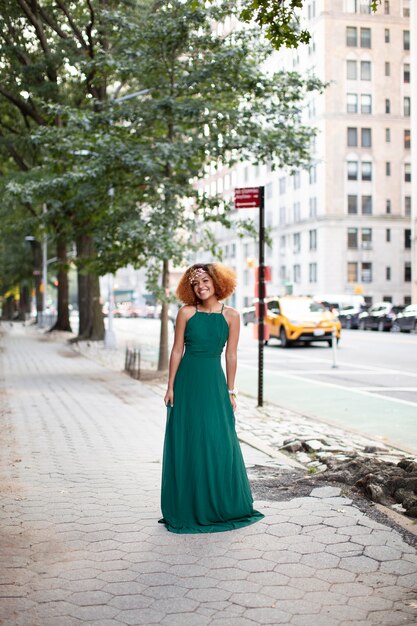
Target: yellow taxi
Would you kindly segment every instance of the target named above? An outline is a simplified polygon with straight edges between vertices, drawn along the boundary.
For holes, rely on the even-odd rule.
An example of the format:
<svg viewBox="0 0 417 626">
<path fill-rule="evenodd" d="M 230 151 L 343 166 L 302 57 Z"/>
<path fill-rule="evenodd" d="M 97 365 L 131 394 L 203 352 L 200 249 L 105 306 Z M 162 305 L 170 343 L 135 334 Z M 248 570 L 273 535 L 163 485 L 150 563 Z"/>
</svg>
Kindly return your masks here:
<svg viewBox="0 0 417 626">
<path fill-rule="evenodd" d="M 307 342 L 326 341 L 331 347 L 333 330 L 335 333 L 336 340 L 339 341 L 341 333 L 341 324 L 336 315 L 309 296 L 289 296 L 271 297 L 266 299 L 267 306 L 265 316 L 265 323 L 270 338 L 274 337 L 280 340 L 282 347 L 287 347 L 296 342 Z"/>
</svg>

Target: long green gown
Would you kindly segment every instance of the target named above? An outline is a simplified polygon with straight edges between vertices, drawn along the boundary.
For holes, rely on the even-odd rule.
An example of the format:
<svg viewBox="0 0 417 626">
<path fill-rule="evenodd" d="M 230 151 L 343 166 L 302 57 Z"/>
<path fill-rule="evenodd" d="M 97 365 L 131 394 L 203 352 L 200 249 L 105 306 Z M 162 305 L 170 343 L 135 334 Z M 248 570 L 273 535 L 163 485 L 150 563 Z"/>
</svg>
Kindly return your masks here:
<svg viewBox="0 0 417 626">
<path fill-rule="evenodd" d="M 161 505 L 163 517 L 160 521 L 170 531 L 176 533 L 204 533 L 231 530 L 251 524 L 263 518 L 262 514 L 253 509 L 253 500 L 242 455 L 236 433 L 234 415 L 221 362 L 221 354 L 228 337 L 228 326 L 222 309 L 221 313 L 205 313 L 197 310 L 187 323 L 185 331 L 185 351 L 176 374 L 174 385 L 174 406 L 168 406 L 163 458 Z"/>
</svg>

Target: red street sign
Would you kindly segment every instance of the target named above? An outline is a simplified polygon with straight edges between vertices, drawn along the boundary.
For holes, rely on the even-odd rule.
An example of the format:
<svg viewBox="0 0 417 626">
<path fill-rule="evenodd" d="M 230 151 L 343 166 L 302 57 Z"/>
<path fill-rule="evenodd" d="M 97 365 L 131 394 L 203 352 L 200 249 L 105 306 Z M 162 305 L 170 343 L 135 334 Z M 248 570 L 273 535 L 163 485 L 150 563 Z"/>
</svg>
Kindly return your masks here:
<svg viewBox="0 0 417 626">
<path fill-rule="evenodd" d="M 254 208 L 260 207 L 260 196 L 261 196 L 259 187 L 248 187 L 244 188 L 235 188 L 235 209 Z"/>
</svg>

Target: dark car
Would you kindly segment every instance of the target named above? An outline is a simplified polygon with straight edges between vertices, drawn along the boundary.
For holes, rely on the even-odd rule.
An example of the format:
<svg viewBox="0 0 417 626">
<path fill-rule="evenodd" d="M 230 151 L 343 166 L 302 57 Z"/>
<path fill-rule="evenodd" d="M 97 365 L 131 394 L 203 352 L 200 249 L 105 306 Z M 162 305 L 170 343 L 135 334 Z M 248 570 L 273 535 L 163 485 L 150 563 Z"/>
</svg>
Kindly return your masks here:
<svg viewBox="0 0 417 626">
<path fill-rule="evenodd" d="M 404 308 L 404 310 L 399 313 L 396 318 L 392 329 L 402 332 L 410 332 L 414 331 L 417 332 L 417 304 L 411 304 Z"/>
<path fill-rule="evenodd" d="M 250 323 L 255 323 L 257 319 L 256 310 L 255 306 L 249 306 L 251 307 L 247 307 L 242 310 L 242 317 L 243 323 L 245 326 Z"/>
<path fill-rule="evenodd" d="M 359 314 L 359 327 L 362 331 L 368 329 L 382 331 L 390 331 L 394 322 L 399 312 L 404 308 L 399 306 L 395 306 L 390 302 L 380 302 L 373 305 L 369 310 Z"/>
<path fill-rule="evenodd" d="M 350 329 L 359 329 L 359 322 L 360 314 L 364 312 L 367 309 L 363 306 L 350 305 L 340 309 L 338 315 L 340 321 L 343 328 Z"/>
</svg>

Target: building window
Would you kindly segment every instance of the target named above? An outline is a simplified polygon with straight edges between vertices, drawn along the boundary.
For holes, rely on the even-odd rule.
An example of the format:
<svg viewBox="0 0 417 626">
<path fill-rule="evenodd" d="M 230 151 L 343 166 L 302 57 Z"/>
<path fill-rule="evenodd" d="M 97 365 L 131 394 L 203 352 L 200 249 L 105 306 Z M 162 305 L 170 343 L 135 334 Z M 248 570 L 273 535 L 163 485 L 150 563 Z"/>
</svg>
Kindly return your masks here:
<svg viewBox="0 0 417 626">
<path fill-rule="evenodd" d="M 357 249 L 358 247 L 358 229 L 356 228 L 348 228 L 347 235 L 347 241 L 348 249 Z"/>
<path fill-rule="evenodd" d="M 365 215 L 371 215 L 372 213 L 373 206 L 372 200 L 372 196 L 364 195 L 366 196 L 362 196 L 361 201 L 362 214 Z"/>
<path fill-rule="evenodd" d="M 388 266 L 386 268 L 386 280 L 389 281 L 391 280 L 391 268 L 392 267 Z"/>
<path fill-rule="evenodd" d="M 408 51 L 409 49 L 410 51 L 410 31 L 408 30 L 404 30 L 403 33 L 403 49 Z"/>
<path fill-rule="evenodd" d="M 358 263 L 356 262 L 348 262 L 347 265 L 347 282 L 350 283 L 354 283 L 358 282 Z"/>
<path fill-rule="evenodd" d="M 348 147 L 357 147 L 358 143 L 358 132 L 357 128 L 352 127 L 348 127 L 347 132 L 347 143 Z"/>
<path fill-rule="evenodd" d="M 390 76 L 390 62 L 385 62 L 385 76 Z"/>
<path fill-rule="evenodd" d="M 372 112 L 372 96 L 369 94 L 361 94 L 361 113 L 364 114 L 371 114 Z"/>
<path fill-rule="evenodd" d="M 411 101 L 410 97 L 404 97 L 403 105 L 404 111 L 404 115 L 405 117 L 409 117 L 411 112 Z"/>
<path fill-rule="evenodd" d="M 412 304 L 412 297 L 410 296 L 404 296 L 403 301 L 404 306 L 410 306 L 408 305 Z"/>
<path fill-rule="evenodd" d="M 405 262 L 404 267 L 404 281 L 407 282 L 411 282 L 411 262 Z"/>
<path fill-rule="evenodd" d="M 407 182 L 411 182 L 411 164 L 405 164 L 404 167 L 404 181 Z"/>
<path fill-rule="evenodd" d="M 371 12 L 371 4 L 370 0 L 360 0 L 360 13 L 365 14 L 370 14 Z"/>
<path fill-rule="evenodd" d="M 309 200 L 309 216 L 311 217 L 315 217 L 317 214 L 317 198 L 315 197 L 311 197 Z"/>
<path fill-rule="evenodd" d="M 285 225 L 286 223 L 286 207 L 280 207 L 279 212 L 279 224 L 281 225 Z"/>
<path fill-rule="evenodd" d="M 357 63 L 356 61 L 348 60 L 347 63 L 347 79 L 350 80 L 356 80 L 357 78 Z"/>
<path fill-rule="evenodd" d="M 347 27 L 346 30 L 346 45 L 349 47 L 357 47 L 358 44 L 357 29 L 356 27 Z"/>
<path fill-rule="evenodd" d="M 348 195 L 348 214 L 357 214 L 358 212 L 358 196 L 356 195 Z"/>
<path fill-rule="evenodd" d="M 309 282 L 312 283 L 316 283 L 317 281 L 317 263 L 310 263 L 309 266 Z"/>
<path fill-rule="evenodd" d="M 299 189 L 300 187 L 301 182 L 300 179 L 300 172 L 298 171 L 293 174 L 293 185 L 294 189 Z"/>
<path fill-rule="evenodd" d="M 385 38 L 385 43 L 389 43 L 390 41 L 390 31 L 389 29 L 385 29 L 384 40 Z"/>
<path fill-rule="evenodd" d="M 372 179 L 372 163 L 367 161 L 363 161 L 361 165 L 361 177 L 363 181 L 371 181 Z"/>
<path fill-rule="evenodd" d="M 390 199 L 386 199 L 386 214 L 391 214 L 391 201 Z"/>
<path fill-rule="evenodd" d="M 293 216 L 294 222 L 299 222 L 301 218 L 301 207 L 300 202 L 295 202 L 293 205 Z"/>
<path fill-rule="evenodd" d="M 363 48 L 371 48 L 371 29 L 369 28 L 361 28 L 360 31 L 360 46 Z"/>
<path fill-rule="evenodd" d="M 391 176 L 391 162 L 386 162 L 385 164 L 386 176 Z"/>
<path fill-rule="evenodd" d="M 405 216 L 410 217 L 411 215 L 411 196 L 405 196 L 404 201 L 404 212 Z"/>
<path fill-rule="evenodd" d="M 299 253 L 301 249 L 301 240 L 300 233 L 294 233 L 293 236 L 293 252 L 295 253 Z"/>
<path fill-rule="evenodd" d="M 347 96 L 347 113 L 358 113 L 358 95 L 356 94 L 348 93 Z"/>
<path fill-rule="evenodd" d="M 234 242 L 231 247 L 231 256 L 232 258 L 236 257 L 236 245 Z"/>
<path fill-rule="evenodd" d="M 362 128 L 361 131 L 361 146 L 364 147 L 371 147 L 372 145 L 372 132 L 371 128 Z"/>
<path fill-rule="evenodd" d="M 357 11 L 357 0 L 345 0 L 345 11 L 348 13 L 356 13 Z"/>
<path fill-rule="evenodd" d="M 386 242 L 391 242 L 391 229 L 386 229 Z"/>
<path fill-rule="evenodd" d="M 363 228 L 361 231 L 361 245 L 362 249 L 371 249 L 372 247 L 372 229 L 370 228 Z"/>
<path fill-rule="evenodd" d="M 279 192 L 280 194 L 284 194 L 286 191 L 286 179 L 285 177 L 281 177 L 279 180 Z"/>
<path fill-rule="evenodd" d="M 386 128 L 385 131 L 385 139 L 388 144 L 391 140 L 391 135 L 390 128 Z"/>
<path fill-rule="evenodd" d="M 411 229 L 405 229 L 404 232 L 404 248 L 407 249 L 411 249 Z"/>
<path fill-rule="evenodd" d="M 309 231 L 309 249 L 312 250 L 316 250 L 317 248 L 317 230 L 315 229 Z"/>
<path fill-rule="evenodd" d="M 348 180 L 358 180 L 358 162 L 356 161 L 348 161 L 347 164 L 347 174 Z"/>
<path fill-rule="evenodd" d="M 286 279 L 286 266 L 282 266 L 284 265 L 280 266 L 280 277 L 281 281 L 285 281 Z"/>
<path fill-rule="evenodd" d="M 403 79 L 404 83 L 410 83 L 410 64 L 408 63 L 404 63 L 403 70 Z"/>
<path fill-rule="evenodd" d="M 299 264 L 295 264 L 293 267 L 293 282 L 296 283 L 300 283 L 301 279 L 301 267 Z"/>
<path fill-rule="evenodd" d="M 384 13 L 388 15 L 390 12 L 390 4 L 389 0 L 384 0 Z"/>
<path fill-rule="evenodd" d="M 404 132 L 404 148 L 406 149 L 410 149 L 411 145 L 411 136 L 410 129 L 405 129 Z"/>
<path fill-rule="evenodd" d="M 391 110 L 391 106 L 390 99 L 385 99 L 385 112 L 386 114 L 390 114 Z"/>
<path fill-rule="evenodd" d="M 249 271 L 248 269 L 244 269 L 243 274 L 243 282 L 245 286 L 248 286 L 249 284 Z"/>
<path fill-rule="evenodd" d="M 362 262 L 361 265 L 361 281 L 364 283 L 368 283 L 372 282 L 372 263 L 368 262 Z"/>
<path fill-rule="evenodd" d="M 371 80 L 371 62 L 369 61 L 361 61 L 360 68 L 361 66 L 361 80 Z"/>
<path fill-rule="evenodd" d="M 316 183 L 317 177 L 317 168 L 316 166 L 312 166 L 309 170 L 309 183 L 310 185 Z"/>
<path fill-rule="evenodd" d="M 402 16 L 405 17 L 410 17 L 410 0 L 403 0 L 402 5 Z"/>
</svg>

